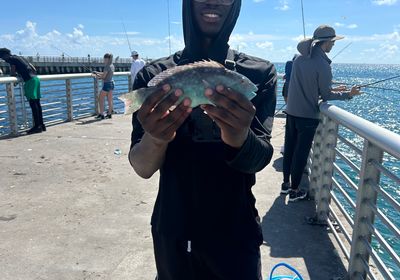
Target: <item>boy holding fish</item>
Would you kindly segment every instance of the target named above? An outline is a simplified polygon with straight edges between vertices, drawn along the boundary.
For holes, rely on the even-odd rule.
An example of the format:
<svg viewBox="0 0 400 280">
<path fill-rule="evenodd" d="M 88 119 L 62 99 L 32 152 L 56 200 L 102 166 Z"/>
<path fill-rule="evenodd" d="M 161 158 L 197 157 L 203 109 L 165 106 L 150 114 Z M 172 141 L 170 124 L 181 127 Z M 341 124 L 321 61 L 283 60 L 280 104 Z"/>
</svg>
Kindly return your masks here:
<svg viewBox="0 0 400 280">
<path fill-rule="evenodd" d="M 171 56 L 154 61 L 142 69 L 136 77 L 134 87 L 135 91 L 124 98 L 128 109 L 134 102 L 134 93 L 144 100 L 132 119 L 133 127 L 131 148 L 129 159 L 136 173 L 143 178 L 150 178 L 155 172 L 160 171 L 159 191 L 151 221 L 158 280 L 224 279 L 235 280 L 261 280 L 260 246 L 263 241 L 260 221 L 251 189 L 255 182 L 255 173 L 261 171 L 271 160 L 273 149 L 270 143 L 271 132 L 263 124 L 268 122 L 274 114 L 276 103 L 276 72 L 274 66 L 267 61 L 231 50 L 227 43 L 240 12 L 241 0 L 183 0 L 183 21 L 185 49 Z"/>
</svg>

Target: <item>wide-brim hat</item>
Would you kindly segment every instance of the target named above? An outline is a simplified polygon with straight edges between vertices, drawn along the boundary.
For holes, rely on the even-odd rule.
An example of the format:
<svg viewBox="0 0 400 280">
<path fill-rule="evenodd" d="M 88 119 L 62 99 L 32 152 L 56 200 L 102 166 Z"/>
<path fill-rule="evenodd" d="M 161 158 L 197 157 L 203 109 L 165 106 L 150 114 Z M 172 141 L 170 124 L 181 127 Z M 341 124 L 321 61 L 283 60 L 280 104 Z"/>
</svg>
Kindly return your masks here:
<svg viewBox="0 0 400 280">
<path fill-rule="evenodd" d="M 335 41 L 343 39 L 345 37 L 336 35 L 335 29 L 333 27 L 326 25 L 321 25 L 314 31 L 313 38 L 313 44 L 324 41 Z"/>
</svg>

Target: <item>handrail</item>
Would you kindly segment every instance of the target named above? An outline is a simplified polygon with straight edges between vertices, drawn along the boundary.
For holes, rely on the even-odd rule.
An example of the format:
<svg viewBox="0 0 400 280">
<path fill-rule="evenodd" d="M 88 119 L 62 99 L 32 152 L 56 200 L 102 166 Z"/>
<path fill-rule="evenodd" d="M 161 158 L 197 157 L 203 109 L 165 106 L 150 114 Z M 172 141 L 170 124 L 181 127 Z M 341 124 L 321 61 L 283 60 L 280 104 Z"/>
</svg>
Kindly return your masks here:
<svg viewBox="0 0 400 280">
<path fill-rule="evenodd" d="M 64 74 L 44 75 L 38 75 L 39 79 L 42 81 L 62 80 L 71 79 L 88 78 L 92 78 L 91 73 L 78 73 L 76 74 Z M 0 84 L 11 83 L 15 83 L 21 81 L 16 77 L 0 77 Z M 123 76 L 130 75 L 130 72 L 116 72 L 115 71 L 114 76 Z"/>
<path fill-rule="evenodd" d="M 320 106 L 321 113 L 333 119 L 338 123 L 348 128 L 353 131 L 357 134 L 371 142 L 375 145 L 389 153 L 395 157 L 400 158 L 400 135 L 381 127 L 362 118 L 352 114 L 340 108 L 330 104 L 326 103 L 322 103 Z"/>
<path fill-rule="evenodd" d="M 311 155 L 310 194 L 314 196 L 316 205 L 316 220 L 318 224 L 327 224 L 344 253 L 349 260 L 348 273 L 348 279 L 375 279 L 379 276 L 388 279 L 395 279 L 387 265 L 374 249 L 372 243 L 372 239 L 383 248 L 392 259 L 394 265 L 400 269 L 400 257 L 387 241 L 382 238 L 382 229 L 376 225 L 385 226 L 385 236 L 389 235 L 399 239 L 400 231 L 396 224 L 390 217 L 391 213 L 398 213 L 400 203 L 387 192 L 383 187 L 381 176 L 385 178 L 386 182 L 396 186 L 400 180 L 399 176 L 382 164 L 385 160 L 385 153 L 400 161 L 400 135 L 379 126 L 335 106 L 327 103 L 320 103 L 321 120 L 314 141 Z M 356 145 L 340 133 L 339 127 L 344 127 L 350 132 L 363 139 L 363 146 Z M 352 159 L 349 153 L 344 154 L 343 147 L 352 151 L 356 155 L 357 165 Z M 387 213 L 380 210 L 380 203 L 384 203 L 388 207 L 392 207 Z M 358 180 L 348 175 L 345 170 L 350 170 L 360 179 Z M 371 270 L 371 261 L 378 270 L 377 272 Z M 334 224 L 338 224 L 343 233 L 338 232 Z M 352 238 L 350 241 L 347 233 L 351 233 Z M 338 195 L 345 199 L 338 200 Z M 360 155 L 362 163 L 358 161 Z M 355 192 L 357 198 L 353 200 Z M 343 216 L 338 215 L 338 210 Z M 340 237 L 345 233 L 345 238 Z"/>
</svg>

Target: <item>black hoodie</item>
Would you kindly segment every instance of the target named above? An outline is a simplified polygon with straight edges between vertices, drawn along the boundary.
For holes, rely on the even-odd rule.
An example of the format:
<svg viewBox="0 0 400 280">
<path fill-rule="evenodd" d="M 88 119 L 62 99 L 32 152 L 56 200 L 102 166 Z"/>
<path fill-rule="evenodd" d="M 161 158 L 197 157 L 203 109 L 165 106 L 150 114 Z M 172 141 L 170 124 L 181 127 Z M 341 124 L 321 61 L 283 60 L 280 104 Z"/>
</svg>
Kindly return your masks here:
<svg viewBox="0 0 400 280">
<path fill-rule="evenodd" d="M 254 198 L 251 189 L 255 182 L 255 173 L 262 170 L 271 160 L 273 149 L 269 141 L 271 132 L 261 125 L 274 115 L 276 103 L 276 70 L 270 62 L 230 50 L 228 41 L 240 12 L 241 0 L 236 0 L 222 30 L 215 40 L 207 57 L 202 57 L 199 47 L 201 38 L 193 20 L 191 9 L 192 0 L 183 0 L 183 21 L 185 44 L 185 49 L 171 56 L 157 60 L 144 67 L 138 74 L 134 83 L 134 89 L 146 87 L 148 82 L 157 74 L 169 68 L 205 59 L 212 59 L 224 64 L 226 59 L 236 62 L 234 70 L 248 77 L 258 88 L 257 95 L 252 101 L 257 110 L 248 138 L 240 150 L 236 150 L 224 144 L 220 137 L 220 129 L 197 107 L 177 132 L 176 138 L 169 144 L 164 162 L 160 170 L 159 190 L 152 218 L 153 229 L 166 236 L 206 244 L 228 240 L 245 240 L 262 244 L 262 235 Z M 131 148 L 141 140 L 144 132 L 134 113 L 133 115 L 133 127 Z"/>
</svg>

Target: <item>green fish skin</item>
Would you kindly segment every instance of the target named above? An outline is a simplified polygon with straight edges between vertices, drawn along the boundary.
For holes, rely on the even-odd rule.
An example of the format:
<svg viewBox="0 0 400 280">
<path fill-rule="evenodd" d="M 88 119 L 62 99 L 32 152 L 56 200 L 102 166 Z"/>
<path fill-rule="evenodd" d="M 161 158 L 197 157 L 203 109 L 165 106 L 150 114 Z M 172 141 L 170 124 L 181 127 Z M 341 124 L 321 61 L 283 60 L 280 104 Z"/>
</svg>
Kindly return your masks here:
<svg viewBox="0 0 400 280">
<path fill-rule="evenodd" d="M 148 84 L 148 88 L 142 88 L 122 95 L 118 98 L 123 101 L 125 105 L 125 114 L 131 114 L 138 110 L 149 95 L 153 94 L 155 89 L 165 84 L 171 85 L 171 92 L 166 95 L 166 97 L 177 89 L 181 89 L 183 94 L 176 103 L 176 105 L 186 98 L 190 98 L 192 102 L 190 107 L 194 108 L 200 105 L 207 104 L 215 105 L 204 95 L 205 89 L 210 88 L 215 89 L 218 85 L 222 85 L 244 95 L 244 96 L 250 100 L 256 96 L 257 87 L 246 77 L 236 72 L 227 69 L 219 63 L 212 61 L 204 61 L 186 65 L 174 67 L 163 72 L 154 77 Z"/>
</svg>

